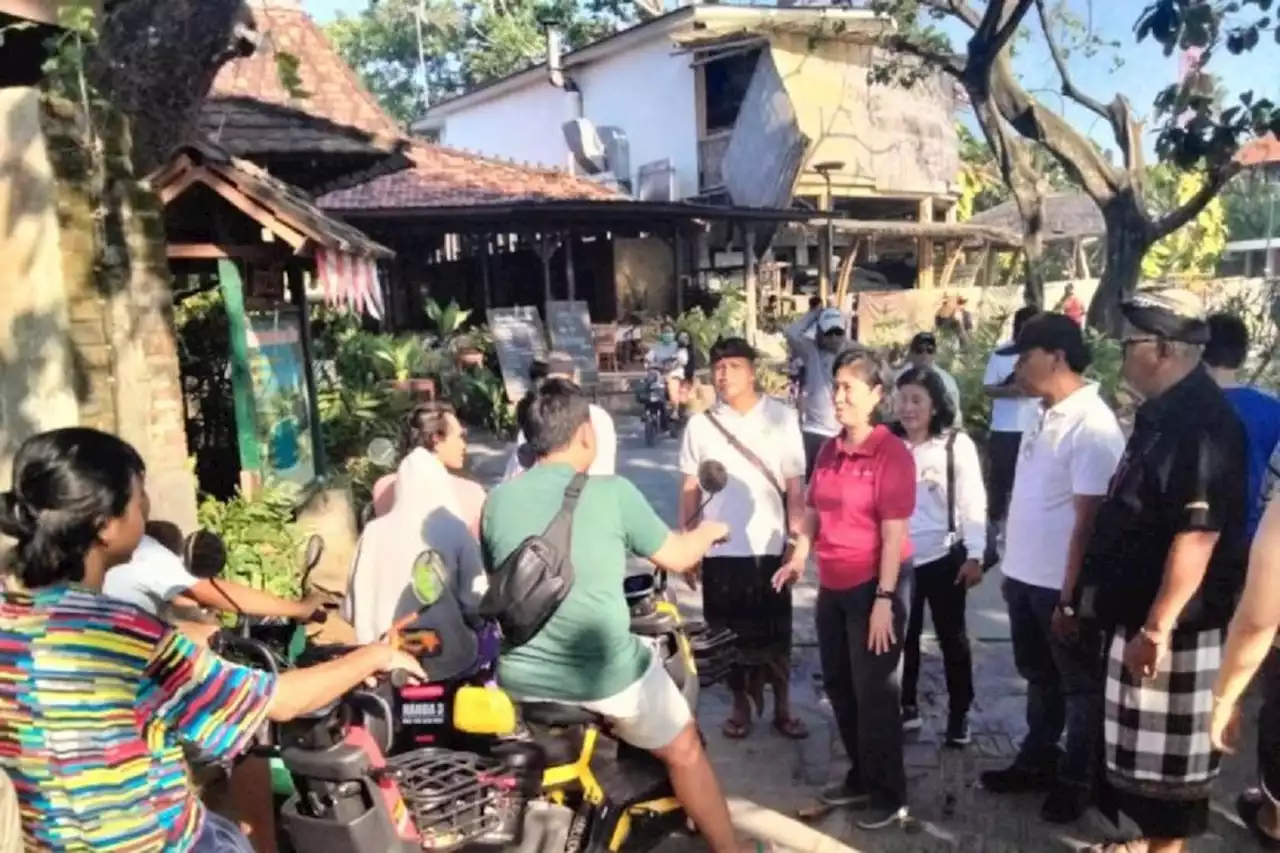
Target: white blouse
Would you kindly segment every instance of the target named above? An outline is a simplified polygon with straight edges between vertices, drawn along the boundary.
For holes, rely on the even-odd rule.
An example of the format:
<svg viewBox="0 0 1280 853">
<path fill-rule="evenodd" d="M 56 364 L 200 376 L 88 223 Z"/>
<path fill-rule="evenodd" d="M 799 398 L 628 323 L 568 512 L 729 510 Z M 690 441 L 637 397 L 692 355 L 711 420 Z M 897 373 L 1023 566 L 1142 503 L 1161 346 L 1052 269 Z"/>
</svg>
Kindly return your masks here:
<svg viewBox="0 0 1280 853">
<path fill-rule="evenodd" d="M 945 432 L 916 445 L 908 444 L 913 453 L 917 475 L 916 505 L 909 524 L 916 566 L 945 557 L 951 546 L 948 523 L 946 444 L 951 433 Z M 957 535 L 964 542 L 969 558 L 981 561 L 986 547 L 987 521 L 987 500 L 980 461 L 975 443 L 965 432 L 956 432 L 953 448 L 954 477 L 956 496 L 954 512 Z"/>
</svg>

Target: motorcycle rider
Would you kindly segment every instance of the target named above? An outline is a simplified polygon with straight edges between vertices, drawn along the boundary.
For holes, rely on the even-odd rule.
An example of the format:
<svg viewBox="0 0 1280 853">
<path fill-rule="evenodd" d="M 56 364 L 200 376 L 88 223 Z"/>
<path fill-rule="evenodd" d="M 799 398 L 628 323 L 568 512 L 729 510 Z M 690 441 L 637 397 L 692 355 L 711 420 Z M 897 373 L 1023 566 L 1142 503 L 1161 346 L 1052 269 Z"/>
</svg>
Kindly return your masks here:
<svg viewBox="0 0 1280 853">
<path fill-rule="evenodd" d="M 806 461 L 806 481 L 811 474 L 818 451 L 829 438 L 838 434 L 841 429 L 835 414 L 832 384 L 834 358 L 847 346 L 844 315 L 837 309 L 824 307 L 817 299 L 810 302 L 810 309 L 784 330 L 784 335 L 792 352 L 804 361 L 803 400 L 801 425 Z"/>
<path fill-rule="evenodd" d="M 685 395 L 681 393 L 686 380 L 691 378 L 689 372 L 692 350 L 691 341 L 687 333 L 682 332 L 686 343 L 681 343 L 671 323 L 664 323 L 661 328 L 658 341 L 645 355 L 645 369 L 656 370 L 663 376 L 669 405 L 674 413 Z"/>
<path fill-rule="evenodd" d="M 671 531 L 630 480 L 615 476 L 590 476 L 573 515 L 571 560 L 578 569 L 570 592 L 541 630 L 527 644 L 504 651 L 499 661 L 498 681 L 512 696 L 527 701 L 546 701 L 578 705 L 609 719 L 615 736 L 658 757 L 668 769 L 677 799 L 716 853 L 737 853 L 741 848 L 733 831 L 725 799 L 700 739 L 689 705 L 655 653 L 632 632 L 623 586 L 628 552 L 644 556 L 668 571 L 689 572 L 729 529 L 720 522 L 705 522 L 685 534 Z M 537 463 L 521 477 L 492 490 L 482 520 L 483 551 L 488 568 L 498 566 L 530 536 L 540 535 L 560 508 L 565 490 L 576 473 L 589 471 L 597 453 L 597 440 L 586 399 L 579 387 L 563 379 L 550 379 L 520 403 L 518 415 Z"/>
</svg>

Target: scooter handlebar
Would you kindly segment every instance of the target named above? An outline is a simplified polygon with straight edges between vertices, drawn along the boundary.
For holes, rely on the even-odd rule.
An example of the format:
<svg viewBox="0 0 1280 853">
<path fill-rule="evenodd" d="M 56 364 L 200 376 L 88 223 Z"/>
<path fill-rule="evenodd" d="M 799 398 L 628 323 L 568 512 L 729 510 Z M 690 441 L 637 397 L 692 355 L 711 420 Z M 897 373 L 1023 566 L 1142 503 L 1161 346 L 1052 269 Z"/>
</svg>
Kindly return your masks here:
<svg viewBox="0 0 1280 853">
<path fill-rule="evenodd" d="M 209 647 L 216 654 L 223 657 L 239 652 L 261 662 L 261 668 L 279 676 L 280 666 L 275 654 L 265 643 L 251 637 L 246 637 L 224 629 L 217 632 L 210 638 Z"/>
</svg>

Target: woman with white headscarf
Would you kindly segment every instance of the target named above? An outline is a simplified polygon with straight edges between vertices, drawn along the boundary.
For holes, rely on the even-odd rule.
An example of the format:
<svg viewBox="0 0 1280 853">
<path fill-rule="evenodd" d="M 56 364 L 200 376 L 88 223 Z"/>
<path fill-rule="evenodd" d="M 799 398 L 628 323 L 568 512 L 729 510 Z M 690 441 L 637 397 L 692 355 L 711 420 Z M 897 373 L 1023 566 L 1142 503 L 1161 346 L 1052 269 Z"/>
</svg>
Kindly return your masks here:
<svg viewBox="0 0 1280 853">
<path fill-rule="evenodd" d="M 433 680 L 447 680 L 474 670 L 481 648 L 472 617 L 487 587 L 479 546 L 464 517 L 464 505 L 453 486 L 453 476 L 433 453 L 420 446 L 411 450 L 398 467 L 393 508 L 386 514 L 370 522 L 360 537 L 343 616 L 353 625 L 358 643 L 370 642 L 385 635 L 395 624 L 412 619 L 400 629 L 410 646 L 415 636 L 439 645 L 429 649 Z"/>
</svg>

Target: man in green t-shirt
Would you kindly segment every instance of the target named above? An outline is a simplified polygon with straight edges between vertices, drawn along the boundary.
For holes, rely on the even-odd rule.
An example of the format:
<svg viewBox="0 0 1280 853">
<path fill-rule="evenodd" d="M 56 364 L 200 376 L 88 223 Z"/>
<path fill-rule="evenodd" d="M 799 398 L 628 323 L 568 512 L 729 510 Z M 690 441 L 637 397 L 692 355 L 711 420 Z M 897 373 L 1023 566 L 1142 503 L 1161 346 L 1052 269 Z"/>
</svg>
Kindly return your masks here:
<svg viewBox="0 0 1280 853">
<path fill-rule="evenodd" d="M 499 684 L 517 699 L 575 704 L 606 717 L 616 737 L 655 754 L 667 766 L 678 799 L 716 853 L 737 853 L 740 848 L 731 826 L 726 802 L 698 735 L 689 705 L 650 647 L 630 632 L 630 617 L 623 590 L 628 552 L 647 558 L 663 569 L 683 573 L 695 567 L 713 544 L 728 534 L 725 524 L 707 521 L 688 533 L 672 533 L 630 480 L 616 476 L 590 476 L 574 511 L 571 548 L 575 577 L 571 591 L 550 620 L 528 643 L 501 654 L 498 670 Z M 527 442 L 539 462 L 521 477 L 496 487 L 486 502 L 481 525 L 485 565 L 496 567 L 528 537 L 543 533 L 561 506 L 564 492 L 575 473 L 588 471 L 596 455 L 596 440 L 587 400 L 577 386 L 568 380 L 550 379 L 520 402 L 518 416 Z"/>
</svg>

